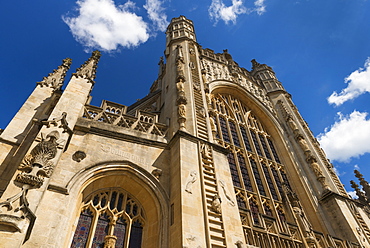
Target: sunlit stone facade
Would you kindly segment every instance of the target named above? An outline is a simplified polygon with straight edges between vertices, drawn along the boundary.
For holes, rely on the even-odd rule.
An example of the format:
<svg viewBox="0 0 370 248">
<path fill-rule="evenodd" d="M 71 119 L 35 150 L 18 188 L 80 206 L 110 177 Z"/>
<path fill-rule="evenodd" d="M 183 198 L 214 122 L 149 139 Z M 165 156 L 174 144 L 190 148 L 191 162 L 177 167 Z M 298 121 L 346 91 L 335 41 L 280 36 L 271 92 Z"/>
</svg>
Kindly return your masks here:
<svg viewBox="0 0 370 248">
<path fill-rule="evenodd" d="M 271 67 L 253 60 L 251 71 L 240 67 L 226 50 L 220 53 L 202 47 L 197 43 L 193 22 L 181 16 L 172 20 L 167 30 L 165 57 L 159 61 L 159 74 L 148 95 L 130 106 L 126 106 L 104 100 L 100 107 L 90 105 L 89 101 L 100 53 L 96 52 L 73 74 L 65 89 L 61 90 L 65 75 L 71 64 L 71 59 L 65 59 L 61 65 L 36 85 L 35 89 L 0 137 L 0 247 L 48 247 L 213 248 L 230 247 L 293 248 L 350 248 L 370 247 L 369 205 L 364 199 L 354 200 L 350 198 L 318 143 Z"/>
</svg>

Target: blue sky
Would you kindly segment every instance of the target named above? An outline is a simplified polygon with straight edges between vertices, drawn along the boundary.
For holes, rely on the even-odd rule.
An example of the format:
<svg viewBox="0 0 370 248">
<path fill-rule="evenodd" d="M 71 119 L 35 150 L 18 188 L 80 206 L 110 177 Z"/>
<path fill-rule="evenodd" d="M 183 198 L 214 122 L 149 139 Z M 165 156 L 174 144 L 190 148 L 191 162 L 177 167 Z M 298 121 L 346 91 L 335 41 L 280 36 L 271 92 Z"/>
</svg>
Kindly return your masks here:
<svg viewBox="0 0 370 248">
<path fill-rule="evenodd" d="M 35 87 L 36 83 L 58 66 L 64 58 L 69 57 L 73 60 L 69 75 L 89 57 L 92 50 L 99 49 L 102 53 L 95 85 L 93 92 L 93 105 L 100 105 L 101 100 L 105 99 L 126 105 L 130 105 L 147 94 L 150 86 L 157 76 L 157 64 L 165 48 L 165 29 L 171 18 L 183 15 L 194 21 L 197 40 L 203 47 L 213 49 L 217 53 L 226 48 L 240 66 L 251 69 L 251 59 L 270 65 L 286 89 L 293 97 L 294 102 L 336 168 L 348 191 L 352 191 L 348 182 L 354 178 L 352 169 L 358 169 L 370 182 L 370 14 L 370 0 L 327 0 L 323 1 L 305 0 L 256 0 L 204 0 L 200 1 L 154 0 L 129 1 L 123 0 L 60 0 L 44 1 L 40 0 L 28 1 L 13 0 L 4 2 L 0 11 L 0 86 L 0 104 L 1 108 L 0 129 L 5 127 Z"/>
</svg>

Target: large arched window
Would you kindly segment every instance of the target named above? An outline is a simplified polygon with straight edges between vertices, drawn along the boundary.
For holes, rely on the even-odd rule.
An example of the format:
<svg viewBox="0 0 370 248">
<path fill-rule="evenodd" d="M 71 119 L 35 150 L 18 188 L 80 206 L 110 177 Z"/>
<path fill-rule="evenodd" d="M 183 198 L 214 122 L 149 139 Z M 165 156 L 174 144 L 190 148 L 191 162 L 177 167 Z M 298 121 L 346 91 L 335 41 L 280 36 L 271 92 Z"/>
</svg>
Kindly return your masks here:
<svg viewBox="0 0 370 248">
<path fill-rule="evenodd" d="M 241 101 L 233 96 L 228 94 L 218 94 L 213 96 L 211 115 L 217 127 L 214 137 L 218 143 L 228 149 L 231 152 L 227 155 L 231 174 L 237 196 L 238 205 L 241 211 L 241 215 L 249 213 L 251 221 L 248 225 L 263 226 L 261 214 L 274 218 L 279 222 L 285 222 L 286 220 L 283 209 L 275 206 L 282 206 L 283 196 L 283 182 L 289 187 L 285 170 L 274 144 L 272 137 L 266 130 L 261 122 L 254 114 L 252 110 Z M 250 199 L 247 205 L 243 199 Z"/>
<path fill-rule="evenodd" d="M 120 188 L 109 188 L 97 191 L 91 194 L 84 199 L 76 229 L 72 241 L 71 248 L 77 248 L 81 247 L 92 248 L 104 247 L 105 243 L 114 244 L 118 248 L 140 248 L 142 242 L 143 230 L 145 227 L 145 213 L 140 203 L 129 194 Z"/>
</svg>

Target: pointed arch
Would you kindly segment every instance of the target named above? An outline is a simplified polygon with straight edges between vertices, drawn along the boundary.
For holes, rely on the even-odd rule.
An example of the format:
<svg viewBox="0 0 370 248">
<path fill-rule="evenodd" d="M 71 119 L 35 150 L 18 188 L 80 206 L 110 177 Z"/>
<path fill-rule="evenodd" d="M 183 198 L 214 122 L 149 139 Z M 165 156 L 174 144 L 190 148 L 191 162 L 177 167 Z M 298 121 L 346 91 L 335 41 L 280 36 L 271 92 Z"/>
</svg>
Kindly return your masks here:
<svg viewBox="0 0 370 248">
<path fill-rule="evenodd" d="M 100 163 L 81 170 L 69 181 L 66 188 L 71 195 L 77 195 L 75 211 L 72 217 L 75 219 L 74 224 L 71 230 L 75 232 L 79 217 L 83 214 L 86 209 L 90 209 L 98 213 L 94 217 L 107 214 L 108 225 L 105 236 L 114 236 L 119 242 L 124 243 L 127 248 L 130 242 L 134 242 L 131 236 L 131 241 L 127 241 L 131 235 L 135 235 L 137 244 L 142 242 L 142 247 L 167 247 L 168 243 L 169 210 L 168 201 L 168 196 L 156 178 L 146 170 L 128 161 L 113 161 L 105 163 Z M 115 235 L 115 228 L 127 230 L 124 237 Z M 90 245 L 95 234 L 86 234 Z M 70 238 L 69 245 L 74 241 L 73 233 Z M 120 194 L 122 194 L 122 202 L 118 204 Z M 91 225 L 94 229 L 97 225 L 97 221 Z M 103 208 L 101 201 L 104 201 Z"/>
</svg>

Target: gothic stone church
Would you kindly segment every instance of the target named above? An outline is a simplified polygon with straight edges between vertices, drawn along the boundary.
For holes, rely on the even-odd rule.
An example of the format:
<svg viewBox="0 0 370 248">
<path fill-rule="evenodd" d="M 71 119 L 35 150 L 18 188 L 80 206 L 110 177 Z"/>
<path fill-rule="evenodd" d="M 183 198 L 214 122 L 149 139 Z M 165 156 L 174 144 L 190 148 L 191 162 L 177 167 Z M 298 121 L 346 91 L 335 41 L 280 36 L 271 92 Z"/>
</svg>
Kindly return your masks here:
<svg viewBox="0 0 370 248">
<path fill-rule="evenodd" d="M 370 210 L 364 192 L 358 200 L 350 198 L 318 143 L 271 67 L 253 60 L 251 71 L 240 67 L 226 50 L 221 53 L 202 48 L 197 42 L 192 21 L 181 16 L 172 20 L 166 32 L 165 58 L 159 62 L 159 74 L 146 97 L 128 106 L 104 100 L 100 107 L 89 104 L 100 53 L 96 51 L 72 76 L 65 88 L 61 90 L 71 59 L 65 59 L 60 66 L 40 82 L 0 136 L 0 247 L 48 248 L 55 247 L 196 248 L 351 248 L 370 247 Z"/>
</svg>

